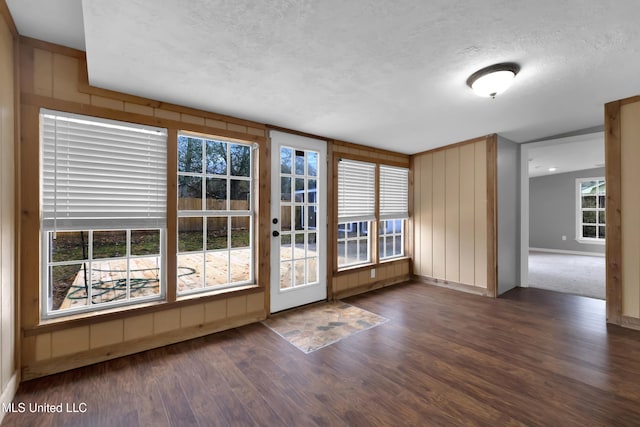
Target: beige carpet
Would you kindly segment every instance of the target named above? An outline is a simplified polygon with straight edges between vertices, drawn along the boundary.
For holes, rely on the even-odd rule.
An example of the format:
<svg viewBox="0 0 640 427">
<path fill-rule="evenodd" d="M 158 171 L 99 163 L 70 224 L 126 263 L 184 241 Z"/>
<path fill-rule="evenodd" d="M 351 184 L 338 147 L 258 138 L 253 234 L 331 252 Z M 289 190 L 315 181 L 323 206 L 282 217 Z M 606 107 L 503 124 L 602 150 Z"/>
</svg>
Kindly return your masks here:
<svg viewBox="0 0 640 427">
<path fill-rule="evenodd" d="M 349 337 L 357 333 L 385 323 L 388 319 L 378 315 L 340 301 L 317 304 L 278 314 L 262 322 L 266 326 L 305 353 L 310 353 Z"/>
<path fill-rule="evenodd" d="M 538 288 L 601 299 L 605 299 L 605 257 L 529 251 L 529 278 L 528 282 L 530 287 Z"/>
</svg>

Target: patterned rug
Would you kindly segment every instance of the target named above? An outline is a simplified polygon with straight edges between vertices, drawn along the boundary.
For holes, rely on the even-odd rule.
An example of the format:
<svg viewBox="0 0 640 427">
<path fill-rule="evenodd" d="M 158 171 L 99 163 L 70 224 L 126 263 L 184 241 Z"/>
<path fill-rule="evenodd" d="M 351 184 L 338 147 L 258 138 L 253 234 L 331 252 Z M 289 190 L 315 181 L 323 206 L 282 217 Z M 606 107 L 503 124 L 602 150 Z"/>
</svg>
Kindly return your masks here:
<svg viewBox="0 0 640 427">
<path fill-rule="evenodd" d="M 302 351 L 307 354 L 332 344 L 357 333 L 385 323 L 388 319 L 378 315 L 350 305 L 340 301 L 334 301 L 310 306 L 276 315 L 262 322 L 266 326 Z"/>
</svg>

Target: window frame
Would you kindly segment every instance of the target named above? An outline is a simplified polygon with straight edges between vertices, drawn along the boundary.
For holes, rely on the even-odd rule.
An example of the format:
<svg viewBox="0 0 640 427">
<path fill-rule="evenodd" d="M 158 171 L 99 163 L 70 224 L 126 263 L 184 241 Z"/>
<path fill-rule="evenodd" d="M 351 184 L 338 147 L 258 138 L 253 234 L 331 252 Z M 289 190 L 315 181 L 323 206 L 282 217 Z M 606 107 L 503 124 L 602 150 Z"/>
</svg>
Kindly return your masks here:
<svg viewBox="0 0 640 427">
<path fill-rule="evenodd" d="M 40 281 L 39 285 L 40 305 L 40 320 L 57 319 L 79 314 L 93 315 L 105 310 L 165 300 L 167 295 L 166 233 L 167 229 L 167 159 L 169 143 L 168 129 L 159 127 L 90 115 L 40 108 L 38 112 L 39 127 L 38 146 L 40 161 L 39 203 L 41 213 L 39 223 L 40 257 Z M 77 210 L 77 204 L 72 206 L 72 215 L 67 217 L 63 216 L 65 203 L 71 207 L 70 196 L 62 197 L 60 216 L 55 201 L 51 212 L 51 203 L 45 203 L 45 197 L 58 198 L 58 191 L 64 191 L 64 183 L 58 189 L 58 120 L 75 124 L 79 128 L 73 132 L 94 132 L 98 129 L 114 129 L 107 137 L 107 141 L 119 139 L 118 132 L 126 131 L 130 134 L 139 132 L 156 134 L 164 139 L 161 149 L 152 152 L 161 154 L 162 177 L 158 188 L 162 187 L 164 202 L 160 211 L 151 209 L 158 216 L 142 217 L 139 208 L 133 207 L 129 216 L 107 210 L 105 215 L 89 215 L 85 198 L 82 206 L 85 210 Z M 157 294 L 131 298 L 131 260 L 140 257 L 131 253 L 131 231 L 159 230 L 159 253 L 148 256 L 157 256 L 159 290 Z M 87 288 L 87 305 L 53 310 L 54 267 L 65 265 L 84 265 L 88 263 L 89 284 Z M 126 262 L 126 299 L 94 303 L 91 298 L 93 291 L 93 263 L 99 261 Z M 87 232 L 87 255 L 82 259 L 54 261 L 52 238 L 58 233 Z M 123 256 L 96 258 L 92 256 L 93 233 L 103 231 L 126 231 L 126 250 Z M 66 132 L 68 141 L 62 143 L 67 150 L 66 167 L 60 166 L 66 172 L 61 172 L 62 176 L 70 176 L 69 170 L 77 174 L 87 166 L 85 162 L 100 156 L 83 154 L 79 151 L 70 155 L 70 147 L 78 142 L 71 142 L 71 133 Z M 51 147 L 44 130 L 46 120 L 54 120 L 54 154 L 45 154 Z M 94 167 L 85 182 L 80 181 L 82 186 L 99 176 L 100 167 Z M 122 195 L 112 191 L 108 196 L 119 197 L 118 202 L 122 203 Z M 102 143 L 91 141 L 99 149 Z M 148 193 L 145 200 L 153 200 Z M 55 182 L 48 182 L 51 176 Z M 85 136 L 89 142 L 91 136 Z M 139 160 L 144 163 L 145 158 Z"/>
<path fill-rule="evenodd" d="M 176 264 L 175 290 L 177 300 L 241 288 L 255 284 L 256 266 L 255 234 L 256 230 L 255 209 L 256 203 L 255 172 L 254 168 L 256 160 L 254 152 L 255 144 L 250 142 L 208 134 L 179 130 L 176 137 L 176 248 L 175 256 Z M 201 287 L 180 291 L 180 275 L 179 256 L 190 254 L 202 254 L 202 280 Z M 179 146 L 181 137 L 193 138 L 201 140 L 201 172 L 180 171 L 180 163 Z M 202 249 L 180 251 L 180 218 L 202 218 Z M 188 176 L 201 178 L 201 209 L 180 209 L 180 176 Z M 227 264 L 227 282 L 207 287 L 207 254 L 226 252 Z M 207 168 L 207 141 L 220 142 L 226 144 L 226 174 L 208 173 Z M 208 220 L 214 218 L 227 218 L 227 248 L 208 249 Z M 207 179 L 226 179 L 226 209 L 208 209 L 207 204 Z M 248 176 L 232 175 L 231 166 L 231 145 L 238 145 L 247 147 L 249 152 Z M 232 282 L 232 252 L 246 249 L 249 254 L 249 276 L 247 280 Z M 248 209 L 244 210 L 231 209 L 231 180 L 244 181 L 249 182 Z M 231 224 L 234 218 L 245 218 L 249 219 L 249 246 L 234 247 L 232 242 L 233 232 Z"/>
<path fill-rule="evenodd" d="M 599 207 L 599 200 L 600 196 L 604 197 L 606 207 L 606 182 L 605 177 L 586 177 L 584 178 L 576 178 L 576 214 L 575 218 L 576 224 L 576 241 L 581 244 L 606 245 L 606 234 L 604 238 L 596 237 L 583 237 L 583 225 L 590 225 L 590 223 L 583 223 L 583 213 L 586 211 L 591 212 L 595 212 L 596 222 L 592 225 L 596 227 L 596 235 L 599 235 L 598 226 L 606 226 L 606 216 L 604 224 L 599 222 L 599 212 L 606 213 L 605 207 Z M 583 196 L 582 191 L 582 183 L 590 181 L 594 181 L 598 182 L 602 181 L 605 186 L 605 192 L 601 193 L 597 188 L 594 195 L 596 198 L 596 208 L 582 208 L 582 201 Z"/>
</svg>

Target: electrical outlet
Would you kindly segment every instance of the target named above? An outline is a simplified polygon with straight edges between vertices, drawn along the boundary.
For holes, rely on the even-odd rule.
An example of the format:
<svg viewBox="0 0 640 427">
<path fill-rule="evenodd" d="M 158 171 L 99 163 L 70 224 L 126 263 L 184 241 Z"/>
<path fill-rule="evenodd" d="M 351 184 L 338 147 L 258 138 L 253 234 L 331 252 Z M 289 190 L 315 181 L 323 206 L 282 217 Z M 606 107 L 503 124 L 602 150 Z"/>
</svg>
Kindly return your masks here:
<svg viewBox="0 0 640 427">
<path fill-rule="evenodd" d="M 374 267 L 372 270 L 371 268 L 371 274 L 370 274 L 372 279 L 376 277 L 376 271 Z"/>
<path fill-rule="evenodd" d="M 563 241 L 566 241 L 567 240 L 567 236 L 565 235 L 563 235 L 562 238 Z"/>
</svg>

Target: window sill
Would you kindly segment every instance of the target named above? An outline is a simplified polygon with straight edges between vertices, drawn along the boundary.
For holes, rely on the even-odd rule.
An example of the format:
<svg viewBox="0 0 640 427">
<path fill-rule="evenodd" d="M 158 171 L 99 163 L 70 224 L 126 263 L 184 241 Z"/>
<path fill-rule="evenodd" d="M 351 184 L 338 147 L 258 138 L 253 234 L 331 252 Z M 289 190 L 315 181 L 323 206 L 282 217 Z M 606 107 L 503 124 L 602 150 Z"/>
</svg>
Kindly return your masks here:
<svg viewBox="0 0 640 427">
<path fill-rule="evenodd" d="M 592 239 L 594 240 L 588 239 L 583 239 L 575 238 L 576 242 L 580 244 L 595 245 L 600 245 L 602 246 L 606 244 L 606 241 L 604 240 L 600 240 Z"/>
<path fill-rule="evenodd" d="M 410 260 L 411 257 L 405 256 L 382 260 L 377 263 L 373 263 L 363 264 L 341 268 L 336 271 L 334 271 L 333 275 L 334 277 L 339 276 L 343 274 L 347 274 L 369 269 L 374 268 L 380 265 L 384 265 L 399 262 L 404 262 Z"/>
<path fill-rule="evenodd" d="M 254 284 L 203 293 L 184 296 L 172 302 L 162 301 L 156 301 L 124 306 L 92 312 L 79 313 L 53 319 L 49 319 L 41 320 L 39 324 L 33 327 L 25 328 L 23 332 L 25 337 L 50 332 L 126 318 L 184 307 L 199 303 L 203 303 L 226 298 L 251 294 L 264 291 L 264 287 Z"/>
</svg>

